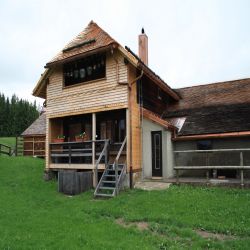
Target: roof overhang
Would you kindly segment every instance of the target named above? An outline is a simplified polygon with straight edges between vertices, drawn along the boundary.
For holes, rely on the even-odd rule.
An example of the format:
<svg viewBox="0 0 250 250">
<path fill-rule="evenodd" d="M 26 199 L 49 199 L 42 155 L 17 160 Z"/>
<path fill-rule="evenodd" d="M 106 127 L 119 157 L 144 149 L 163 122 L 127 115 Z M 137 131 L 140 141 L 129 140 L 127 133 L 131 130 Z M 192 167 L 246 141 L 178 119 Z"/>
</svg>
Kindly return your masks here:
<svg viewBox="0 0 250 250">
<path fill-rule="evenodd" d="M 165 82 L 152 70 L 130 49 L 126 45 L 125 48 L 137 61 L 138 62 L 136 66 L 138 69 L 143 70 L 144 74 L 148 77 L 165 92 L 169 95 L 175 100 L 177 101 L 181 99 L 181 98 L 176 91 L 175 91 Z"/>
<path fill-rule="evenodd" d="M 167 121 L 161 118 L 161 117 L 154 113 L 144 108 L 142 108 L 142 113 L 143 117 L 144 117 L 163 127 L 168 130 L 175 131 L 177 131 L 177 128 L 171 124 Z"/>
<path fill-rule="evenodd" d="M 144 74 L 149 78 L 159 87 L 165 92 L 169 95 L 175 100 L 177 101 L 181 99 L 179 95 L 170 87 L 158 76 L 148 67 L 144 64 L 140 62 L 138 64 L 138 68 L 142 70 L 143 70 Z"/>
<path fill-rule="evenodd" d="M 110 45 L 101 47 L 85 52 L 65 58 L 65 59 L 58 60 L 54 62 L 53 61 L 46 64 L 45 67 L 45 68 L 49 68 L 69 62 L 79 59 L 84 58 L 82 57 L 93 55 L 93 54 L 105 52 L 110 50 L 118 48 L 119 45 L 116 43 L 111 43 Z"/>
<path fill-rule="evenodd" d="M 46 99 L 46 87 L 47 83 L 46 81 L 48 78 L 51 72 L 51 69 L 46 69 L 42 75 L 41 73 L 41 76 L 34 89 L 33 90 L 32 95 L 38 97 L 45 99 Z"/>
</svg>

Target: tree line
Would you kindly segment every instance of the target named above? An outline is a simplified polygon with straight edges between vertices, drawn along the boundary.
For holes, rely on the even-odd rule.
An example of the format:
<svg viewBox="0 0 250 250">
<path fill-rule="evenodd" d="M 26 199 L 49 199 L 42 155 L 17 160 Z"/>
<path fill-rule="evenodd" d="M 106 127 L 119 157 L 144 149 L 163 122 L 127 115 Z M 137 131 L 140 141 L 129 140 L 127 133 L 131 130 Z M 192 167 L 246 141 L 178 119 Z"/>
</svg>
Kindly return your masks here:
<svg viewBox="0 0 250 250">
<path fill-rule="evenodd" d="M 28 126 L 32 124 L 34 120 L 38 118 L 39 114 L 38 107 L 35 100 L 32 104 L 28 101 L 23 99 L 19 99 L 14 93 L 11 98 L 5 97 L 4 93 L 0 93 L 0 137 L 17 136 L 19 136 Z"/>
</svg>

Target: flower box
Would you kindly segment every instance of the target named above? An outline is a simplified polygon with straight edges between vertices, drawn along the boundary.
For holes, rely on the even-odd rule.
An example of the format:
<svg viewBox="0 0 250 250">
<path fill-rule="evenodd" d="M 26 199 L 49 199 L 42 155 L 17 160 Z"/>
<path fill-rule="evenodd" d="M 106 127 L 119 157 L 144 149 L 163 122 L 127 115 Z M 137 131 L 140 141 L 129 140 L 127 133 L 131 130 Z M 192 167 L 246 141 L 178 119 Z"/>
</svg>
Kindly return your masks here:
<svg viewBox="0 0 250 250">
<path fill-rule="evenodd" d="M 86 140 L 86 136 L 83 137 L 75 136 L 75 141 L 78 142 L 84 142 Z"/>
<path fill-rule="evenodd" d="M 56 138 L 52 140 L 54 141 L 52 142 L 57 143 L 63 143 L 65 139 L 63 138 Z"/>
</svg>

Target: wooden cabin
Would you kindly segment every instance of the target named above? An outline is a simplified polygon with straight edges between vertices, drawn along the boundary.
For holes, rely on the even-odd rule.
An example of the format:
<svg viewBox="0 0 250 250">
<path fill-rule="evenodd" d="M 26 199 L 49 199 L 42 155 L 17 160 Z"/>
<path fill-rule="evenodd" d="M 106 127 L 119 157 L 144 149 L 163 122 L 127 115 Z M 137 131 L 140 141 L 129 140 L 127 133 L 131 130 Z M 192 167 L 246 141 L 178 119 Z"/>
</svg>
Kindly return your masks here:
<svg viewBox="0 0 250 250">
<path fill-rule="evenodd" d="M 181 135 L 181 127 L 186 126 L 189 116 L 178 111 L 182 101 L 183 92 L 173 89 L 148 67 L 148 38 L 144 31 L 139 35 L 139 57 L 127 47 L 123 47 L 91 20 L 85 30 L 68 44 L 50 61 L 45 65 L 46 71 L 42 74 L 32 94 L 46 100 L 46 164 L 45 169 L 46 173 L 62 170 L 93 171 L 94 175 L 94 185 L 96 189 L 95 195 L 108 195 L 103 190 L 109 190 L 113 194 L 117 194 L 122 181 L 132 185 L 137 179 L 152 178 L 169 178 L 174 177 L 175 143 Z"/>
<path fill-rule="evenodd" d="M 47 114 L 43 113 L 20 135 L 23 137 L 23 155 L 26 156 L 45 157 L 45 148 L 46 128 L 46 115 Z"/>
</svg>

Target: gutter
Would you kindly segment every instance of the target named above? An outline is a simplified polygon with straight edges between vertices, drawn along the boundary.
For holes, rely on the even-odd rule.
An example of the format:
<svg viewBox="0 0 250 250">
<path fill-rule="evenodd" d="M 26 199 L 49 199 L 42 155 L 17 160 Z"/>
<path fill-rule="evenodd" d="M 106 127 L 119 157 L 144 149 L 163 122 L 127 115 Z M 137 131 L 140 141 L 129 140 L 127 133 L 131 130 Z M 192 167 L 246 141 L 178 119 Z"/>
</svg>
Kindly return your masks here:
<svg viewBox="0 0 250 250">
<path fill-rule="evenodd" d="M 246 137 L 250 136 L 250 131 L 243 131 L 241 132 L 231 132 L 225 133 L 207 134 L 194 135 L 182 136 L 178 136 L 174 138 L 171 139 L 174 141 L 187 141 L 192 140 L 207 139 L 211 139 L 228 138 L 245 137 Z"/>
</svg>

